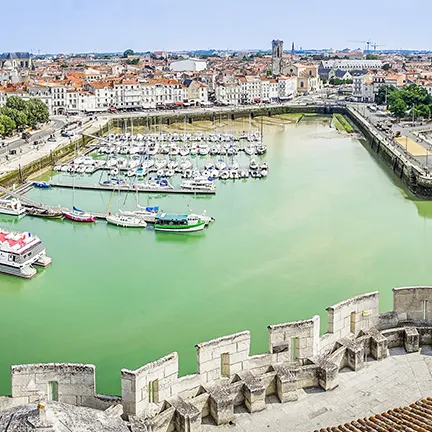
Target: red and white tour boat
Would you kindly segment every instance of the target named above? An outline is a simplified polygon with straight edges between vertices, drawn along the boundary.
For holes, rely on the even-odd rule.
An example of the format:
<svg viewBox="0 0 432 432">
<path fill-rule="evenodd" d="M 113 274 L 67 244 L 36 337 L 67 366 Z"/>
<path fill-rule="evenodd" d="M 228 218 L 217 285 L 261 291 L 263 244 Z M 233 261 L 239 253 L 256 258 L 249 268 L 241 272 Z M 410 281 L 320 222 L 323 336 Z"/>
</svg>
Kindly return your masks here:
<svg viewBox="0 0 432 432">
<path fill-rule="evenodd" d="M 28 232 L 14 232 L 5 230 L 0 228 L 0 272 L 25 278 L 31 278 L 36 275 L 36 271 L 33 265 L 45 267 L 52 263 L 52 259 L 46 255 L 46 250 L 39 237 L 35 236 Z"/>
</svg>

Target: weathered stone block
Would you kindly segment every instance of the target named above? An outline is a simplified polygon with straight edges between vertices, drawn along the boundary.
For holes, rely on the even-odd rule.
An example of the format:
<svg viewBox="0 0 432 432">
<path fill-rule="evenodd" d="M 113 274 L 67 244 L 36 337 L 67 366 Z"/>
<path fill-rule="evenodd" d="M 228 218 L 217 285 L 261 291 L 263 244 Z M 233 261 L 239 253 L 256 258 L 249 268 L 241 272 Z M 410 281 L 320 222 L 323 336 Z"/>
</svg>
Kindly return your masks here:
<svg viewBox="0 0 432 432">
<path fill-rule="evenodd" d="M 381 360 L 387 357 L 388 353 L 388 349 L 387 338 L 380 332 L 376 328 L 372 328 L 367 332 L 370 336 L 370 353 L 372 357 L 376 360 Z"/>
<path fill-rule="evenodd" d="M 280 364 L 275 366 L 276 377 L 275 381 L 276 387 L 276 392 L 279 399 L 281 403 L 283 403 L 298 400 L 297 385 L 297 379 L 295 373 Z"/>
<path fill-rule="evenodd" d="M 251 372 L 247 372 L 241 375 L 244 383 L 243 389 L 245 405 L 249 412 L 251 413 L 263 410 L 265 409 L 265 387 L 257 377 L 253 376 Z"/>
<path fill-rule="evenodd" d="M 338 383 L 339 374 L 338 373 L 338 366 L 335 364 L 324 359 L 319 365 L 319 367 L 317 371 L 318 375 L 318 382 L 321 387 L 326 391 L 331 390 L 337 387 Z"/>
<path fill-rule="evenodd" d="M 419 349 L 419 345 L 420 341 L 419 334 L 416 328 L 414 327 L 405 327 L 404 330 L 405 334 L 404 339 L 404 346 L 407 353 L 417 352 Z"/>
<path fill-rule="evenodd" d="M 226 424 L 234 420 L 234 396 L 231 392 L 229 386 L 222 386 L 211 389 L 209 400 L 210 414 L 217 425 Z"/>
</svg>

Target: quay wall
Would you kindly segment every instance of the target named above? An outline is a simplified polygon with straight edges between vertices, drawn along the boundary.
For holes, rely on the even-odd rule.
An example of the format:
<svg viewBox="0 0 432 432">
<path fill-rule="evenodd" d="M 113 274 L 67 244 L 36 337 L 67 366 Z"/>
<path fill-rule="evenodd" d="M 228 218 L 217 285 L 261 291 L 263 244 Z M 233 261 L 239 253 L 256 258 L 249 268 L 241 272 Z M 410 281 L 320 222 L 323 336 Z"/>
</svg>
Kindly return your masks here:
<svg viewBox="0 0 432 432">
<path fill-rule="evenodd" d="M 344 108 L 337 106 L 297 105 L 282 105 L 280 106 L 262 107 L 258 106 L 254 107 L 240 107 L 229 109 L 206 111 L 190 112 L 182 113 L 181 110 L 167 113 L 162 111 L 155 114 L 139 116 L 112 119 L 110 126 L 120 128 L 125 126 L 130 127 L 131 123 L 135 126 L 147 126 L 159 124 L 168 125 L 185 122 L 190 124 L 196 121 L 206 121 L 217 122 L 220 120 L 234 120 L 240 118 L 252 118 L 260 116 L 270 116 L 291 113 L 327 115 L 331 115 L 335 113 L 344 113 Z"/>
<path fill-rule="evenodd" d="M 104 127 L 94 133 L 95 136 L 103 136 L 113 127 L 120 128 L 129 127 L 132 121 L 135 126 L 143 126 L 155 124 L 162 124 L 169 125 L 175 123 L 201 121 L 205 120 L 215 122 L 222 120 L 234 120 L 238 118 L 253 118 L 259 116 L 270 116 L 288 113 L 296 113 L 326 115 L 338 113 L 345 115 L 362 133 L 366 139 L 365 144 L 375 157 L 383 162 L 408 188 L 418 198 L 432 199 L 432 176 L 422 168 L 414 158 L 381 134 L 357 112 L 353 108 L 336 105 L 278 105 L 269 107 L 252 106 L 210 111 L 205 110 L 193 112 L 159 112 L 146 115 L 133 117 L 113 118 L 108 121 Z M 77 149 L 82 149 L 89 146 L 93 141 L 92 137 L 84 136 L 27 165 L 0 177 L 0 185 L 8 187 L 25 181 L 28 177 L 37 172 L 51 167 L 60 161 L 71 157 Z"/>
<path fill-rule="evenodd" d="M 386 137 L 351 107 L 346 107 L 343 112 L 347 117 L 362 133 L 366 139 L 365 145 L 370 149 L 374 157 L 382 161 L 408 188 L 416 197 L 427 199 L 432 199 L 432 178 L 428 172 L 421 167 L 417 160 Z"/>
<path fill-rule="evenodd" d="M 419 350 L 421 346 L 432 344 L 432 286 L 415 286 L 393 289 L 393 311 L 379 313 L 379 292 L 368 293 L 342 301 L 327 308 L 328 331 L 320 336 L 320 317 L 316 315 L 309 319 L 272 325 L 268 326 L 269 349 L 267 353 L 250 355 L 251 334 L 245 331 L 196 344 L 197 373 L 179 377 L 179 355 L 175 352 L 134 370 L 121 369 L 121 396 L 99 395 L 96 390 L 95 365 L 60 363 L 17 365 L 11 367 L 11 396 L 0 397 L 0 410 L 20 404 L 30 403 L 41 398 L 104 410 L 113 405 L 122 405 L 125 419 L 141 422 L 154 432 L 172 430 L 201 432 L 202 418 L 210 416 L 216 424 L 225 424 L 234 420 L 234 408 L 243 404 L 250 413 L 266 409 L 266 396 L 274 395 L 283 403 L 297 400 L 302 388 L 317 387 L 329 391 L 338 386 L 339 370 L 346 367 L 356 371 L 364 367 L 366 356 L 380 361 L 388 357 L 388 348 L 403 347 L 407 353 Z"/>
<path fill-rule="evenodd" d="M 26 165 L 8 173 L 0 177 L 0 185 L 4 187 L 9 187 L 15 184 L 22 183 L 33 174 L 53 166 L 59 162 L 74 155 L 75 151 L 79 151 L 91 145 L 94 139 L 88 136 L 84 135 L 82 137 L 50 152 L 50 154 L 37 159 Z M 108 122 L 105 126 L 93 134 L 96 136 L 103 136 L 108 132 L 109 127 Z"/>
</svg>

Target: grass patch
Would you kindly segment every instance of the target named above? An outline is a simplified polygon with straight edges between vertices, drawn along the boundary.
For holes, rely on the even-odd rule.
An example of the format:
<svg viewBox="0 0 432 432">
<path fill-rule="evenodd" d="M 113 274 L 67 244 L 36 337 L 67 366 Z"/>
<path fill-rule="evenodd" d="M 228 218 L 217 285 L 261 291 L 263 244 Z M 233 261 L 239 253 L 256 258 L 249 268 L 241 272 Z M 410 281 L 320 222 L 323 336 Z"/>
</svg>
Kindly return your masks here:
<svg viewBox="0 0 432 432">
<path fill-rule="evenodd" d="M 342 114 L 334 114 L 333 117 L 333 123 L 338 131 L 344 131 L 348 133 L 353 133 L 354 131 L 353 127 L 351 125 L 347 120 Z"/>
</svg>

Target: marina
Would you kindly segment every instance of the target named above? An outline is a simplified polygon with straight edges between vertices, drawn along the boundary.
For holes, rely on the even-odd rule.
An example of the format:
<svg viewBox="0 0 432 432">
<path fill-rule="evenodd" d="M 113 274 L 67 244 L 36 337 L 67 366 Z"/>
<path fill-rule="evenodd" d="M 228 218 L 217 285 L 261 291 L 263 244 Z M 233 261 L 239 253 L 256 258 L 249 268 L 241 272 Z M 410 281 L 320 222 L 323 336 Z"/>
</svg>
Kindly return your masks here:
<svg viewBox="0 0 432 432">
<path fill-rule="evenodd" d="M 27 362 L 75 361 L 96 364 L 98 393 L 121 394 L 119 369 L 136 368 L 176 350 L 180 357 L 180 375 L 196 372 L 195 343 L 246 329 L 252 333 L 252 354 L 268 350 L 267 324 L 306 318 L 322 311 L 322 323 L 327 319 L 325 307 L 363 292 L 380 291 L 382 312 L 391 309 L 391 287 L 409 283 L 422 284 L 432 278 L 428 259 L 432 245 L 432 203 L 408 200 L 399 184 L 378 165 L 358 140 L 338 133 L 324 121 L 301 122 L 294 126 L 274 117 L 265 121 L 264 134 L 268 149 L 265 159 L 272 173 L 265 180 L 217 181 L 217 195 L 183 194 L 145 194 L 113 191 L 75 189 L 75 205 L 80 209 L 105 216 L 112 193 L 110 212 L 115 215 L 125 212 L 145 211 L 146 207 L 156 207 L 164 213 L 204 213 L 215 218 L 215 223 L 201 231 L 182 234 L 154 232 L 151 222 L 145 229 L 123 228 L 97 219 L 95 223 L 79 223 L 34 217 L 1 216 L 2 226 L 10 231 L 31 232 L 42 240 L 54 263 L 47 269 L 36 267 L 38 275 L 29 281 L 1 274 L 0 306 L 1 344 L 15 349 L 5 350 L 0 361 L 0 387 L 5 395 L 10 391 L 9 365 Z M 46 207 L 73 208 L 73 188 L 40 189 L 31 185 L 22 197 L 24 205 L 43 203 Z M 52 184 L 59 180 L 74 183 L 69 174 L 50 173 L 37 179 Z M 75 184 L 96 184 L 100 178 L 97 174 L 92 177 L 75 175 Z"/>
</svg>

